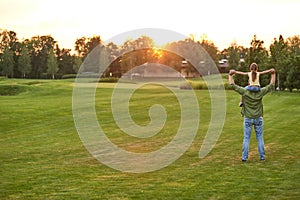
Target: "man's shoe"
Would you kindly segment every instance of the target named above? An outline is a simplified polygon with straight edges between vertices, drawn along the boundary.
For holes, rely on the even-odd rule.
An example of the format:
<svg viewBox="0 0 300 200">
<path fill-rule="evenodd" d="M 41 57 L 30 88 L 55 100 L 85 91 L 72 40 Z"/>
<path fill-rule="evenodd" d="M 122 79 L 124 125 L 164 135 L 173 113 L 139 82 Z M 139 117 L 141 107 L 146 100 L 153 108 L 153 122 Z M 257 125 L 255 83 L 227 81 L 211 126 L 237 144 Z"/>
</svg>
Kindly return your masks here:
<svg viewBox="0 0 300 200">
<path fill-rule="evenodd" d="M 242 159 L 242 162 L 246 162 L 247 160 Z"/>
</svg>

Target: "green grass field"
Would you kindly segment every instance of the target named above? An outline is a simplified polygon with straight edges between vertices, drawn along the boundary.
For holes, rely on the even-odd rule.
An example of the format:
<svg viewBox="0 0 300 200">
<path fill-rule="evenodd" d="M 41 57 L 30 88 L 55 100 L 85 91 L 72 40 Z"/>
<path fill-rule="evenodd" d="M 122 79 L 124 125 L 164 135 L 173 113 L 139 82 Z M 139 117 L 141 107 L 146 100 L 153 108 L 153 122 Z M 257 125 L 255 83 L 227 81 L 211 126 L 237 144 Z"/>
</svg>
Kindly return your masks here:
<svg viewBox="0 0 300 200">
<path fill-rule="evenodd" d="M 196 91 L 200 107 L 200 124 L 198 132 L 193 143 L 186 153 L 169 166 L 157 171 L 138 174 L 121 172 L 110 168 L 102 164 L 91 156 L 82 144 L 75 127 L 72 112 L 72 98 L 73 80 L 30 80 L 0 79 L 0 199 L 179 199 L 300 199 L 300 133 L 299 129 L 300 111 L 300 94 L 283 92 L 278 96 L 275 92 L 267 95 L 264 99 L 265 122 L 264 137 L 265 141 L 266 161 L 260 163 L 257 150 L 255 134 L 252 134 L 248 163 L 240 162 L 243 135 L 242 128 L 243 119 L 240 115 L 239 100 L 239 95 L 232 91 L 226 91 L 227 97 L 227 112 L 225 125 L 217 144 L 211 152 L 204 159 L 199 159 L 198 153 L 206 133 L 210 117 L 210 98 L 207 90 L 200 90 Z M 97 91 L 97 116 L 109 138 L 117 145 L 129 151 L 138 152 L 146 152 L 158 149 L 172 139 L 178 127 L 178 103 L 168 90 L 161 88 L 141 88 L 133 95 L 130 109 L 133 119 L 139 124 L 145 124 L 149 122 L 148 112 L 143 111 L 151 105 L 158 102 L 165 106 L 168 113 L 168 120 L 163 130 L 156 136 L 146 139 L 137 139 L 123 134 L 114 123 L 109 105 L 110 97 L 113 87 L 113 83 L 103 83 Z"/>
</svg>

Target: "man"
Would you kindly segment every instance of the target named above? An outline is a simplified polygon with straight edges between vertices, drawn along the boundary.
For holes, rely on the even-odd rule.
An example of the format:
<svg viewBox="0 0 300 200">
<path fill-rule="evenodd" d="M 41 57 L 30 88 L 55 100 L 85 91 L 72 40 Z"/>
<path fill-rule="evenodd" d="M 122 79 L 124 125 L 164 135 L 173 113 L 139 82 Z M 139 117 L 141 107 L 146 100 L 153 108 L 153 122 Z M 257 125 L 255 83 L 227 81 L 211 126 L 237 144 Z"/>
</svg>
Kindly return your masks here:
<svg viewBox="0 0 300 200">
<path fill-rule="evenodd" d="M 263 106 L 262 102 L 263 96 L 272 90 L 275 86 L 276 75 L 274 69 L 270 69 L 271 77 L 270 84 L 265 87 L 261 88 L 261 90 L 256 92 L 254 91 L 249 91 L 242 87 L 235 85 L 234 81 L 232 76 L 237 72 L 234 70 L 229 70 L 229 83 L 235 91 L 242 95 L 243 99 L 243 104 L 242 113 L 244 116 L 244 135 L 242 153 L 242 162 L 246 162 L 248 158 L 248 152 L 250 139 L 252 130 L 252 126 L 254 126 L 258 143 L 258 151 L 260 156 L 260 160 L 263 161 L 265 160 L 264 144 L 263 135 Z"/>
</svg>

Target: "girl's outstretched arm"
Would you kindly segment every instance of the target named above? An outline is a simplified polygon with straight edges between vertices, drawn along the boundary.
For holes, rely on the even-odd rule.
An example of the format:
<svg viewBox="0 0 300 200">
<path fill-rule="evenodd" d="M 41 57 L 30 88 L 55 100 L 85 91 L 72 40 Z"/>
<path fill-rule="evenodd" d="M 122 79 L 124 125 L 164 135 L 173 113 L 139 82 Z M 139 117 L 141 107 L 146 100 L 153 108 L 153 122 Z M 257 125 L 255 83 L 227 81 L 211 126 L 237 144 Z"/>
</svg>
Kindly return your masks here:
<svg viewBox="0 0 300 200">
<path fill-rule="evenodd" d="M 235 71 L 236 74 L 244 75 L 248 75 L 248 73 L 247 72 Z"/>
<path fill-rule="evenodd" d="M 265 70 L 261 72 L 259 72 L 262 76 L 262 74 L 271 73 L 271 69 L 267 70 Z"/>
</svg>

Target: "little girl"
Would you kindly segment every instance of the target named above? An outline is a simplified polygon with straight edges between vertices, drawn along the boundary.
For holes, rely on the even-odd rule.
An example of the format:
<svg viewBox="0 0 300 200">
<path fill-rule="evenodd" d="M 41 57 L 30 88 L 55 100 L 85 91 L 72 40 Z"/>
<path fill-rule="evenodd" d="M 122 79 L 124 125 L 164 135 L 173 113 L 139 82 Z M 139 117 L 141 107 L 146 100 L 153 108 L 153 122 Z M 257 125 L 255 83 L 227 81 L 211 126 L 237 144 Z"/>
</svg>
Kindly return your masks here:
<svg viewBox="0 0 300 200">
<path fill-rule="evenodd" d="M 246 72 L 236 71 L 236 74 L 244 75 L 248 75 L 248 83 L 249 85 L 245 87 L 247 90 L 256 92 L 259 91 L 260 91 L 260 87 L 259 76 L 263 74 L 269 73 L 271 71 L 269 70 L 265 70 L 261 72 L 258 72 L 258 65 L 256 63 L 252 63 L 250 66 L 250 72 Z M 241 101 L 239 105 L 241 107 L 243 106 L 243 102 L 241 98 Z"/>
</svg>

